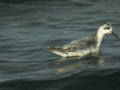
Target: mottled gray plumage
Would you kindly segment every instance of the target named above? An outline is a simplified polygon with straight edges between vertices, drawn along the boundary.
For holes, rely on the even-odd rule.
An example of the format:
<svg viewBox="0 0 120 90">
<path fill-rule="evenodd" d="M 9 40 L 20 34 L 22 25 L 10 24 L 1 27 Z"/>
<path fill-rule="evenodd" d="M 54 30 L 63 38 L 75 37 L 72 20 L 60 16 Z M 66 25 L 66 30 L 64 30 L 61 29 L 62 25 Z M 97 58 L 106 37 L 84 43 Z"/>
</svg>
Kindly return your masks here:
<svg viewBox="0 0 120 90">
<path fill-rule="evenodd" d="M 81 53 L 85 53 L 82 51 L 88 50 L 89 52 L 94 48 L 96 47 L 97 49 L 97 41 L 96 37 L 97 39 L 96 35 L 96 34 L 89 37 L 82 39 L 75 40 L 69 43 L 64 45 L 64 46 L 59 47 L 47 48 L 47 50 L 52 52 L 58 55 L 65 57 L 78 56 L 83 56 L 79 54 L 80 55 L 76 55 L 75 52 L 83 54 Z M 96 53 L 95 51 L 94 53 Z"/>
<path fill-rule="evenodd" d="M 75 40 L 61 47 L 61 49 L 65 49 L 69 51 L 83 50 L 91 47 L 96 47 L 97 46 L 97 42 L 96 37 L 97 39 L 96 35 L 94 35 L 83 39 Z"/>
</svg>

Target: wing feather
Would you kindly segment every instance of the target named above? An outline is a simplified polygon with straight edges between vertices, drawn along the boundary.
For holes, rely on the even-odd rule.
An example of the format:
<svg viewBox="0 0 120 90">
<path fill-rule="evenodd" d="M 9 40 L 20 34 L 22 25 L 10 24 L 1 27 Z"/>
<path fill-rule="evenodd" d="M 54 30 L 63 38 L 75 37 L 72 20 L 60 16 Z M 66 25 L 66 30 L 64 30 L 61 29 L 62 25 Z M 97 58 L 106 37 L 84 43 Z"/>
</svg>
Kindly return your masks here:
<svg viewBox="0 0 120 90">
<path fill-rule="evenodd" d="M 73 41 L 63 46 L 62 48 L 69 51 L 78 50 L 86 49 L 91 47 L 95 45 L 96 45 L 96 41 L 94 37 L 87 37 L 87 38 L 76 40 Z"/>
</svg>

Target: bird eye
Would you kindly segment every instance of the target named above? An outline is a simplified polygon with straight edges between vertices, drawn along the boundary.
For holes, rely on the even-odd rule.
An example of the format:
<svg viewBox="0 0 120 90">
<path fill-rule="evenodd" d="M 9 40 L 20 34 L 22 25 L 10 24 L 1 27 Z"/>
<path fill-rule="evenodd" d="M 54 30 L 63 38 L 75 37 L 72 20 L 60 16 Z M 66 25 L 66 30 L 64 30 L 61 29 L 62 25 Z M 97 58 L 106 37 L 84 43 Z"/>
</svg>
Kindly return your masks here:
<svg viewBox="0 0 120 90">
<path fill-rule="evenodd" d="M 106 27 L 103 29 L 110 29 L 110 27 Z"/>
</svg>

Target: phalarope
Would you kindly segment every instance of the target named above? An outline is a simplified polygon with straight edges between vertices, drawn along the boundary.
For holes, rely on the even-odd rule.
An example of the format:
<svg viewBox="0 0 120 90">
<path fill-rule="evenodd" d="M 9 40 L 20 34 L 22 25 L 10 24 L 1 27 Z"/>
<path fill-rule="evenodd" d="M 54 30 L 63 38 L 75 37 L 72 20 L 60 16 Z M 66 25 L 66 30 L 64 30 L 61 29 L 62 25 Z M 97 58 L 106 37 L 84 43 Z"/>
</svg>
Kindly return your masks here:
<svg viewBox="0 0 120 90">
<path fill-rule="evenodd" d="M 112 28 L 111 24 L 106 23 L 106 24 L 103 25 L 99 27 L 97 31 L 94 35 L 81 39 L 75 40 L 69 43 L 59 47 L 46 48 L 47 50 L 60 56 L 65 57 L 71 57 L 75 56 L 84 57 L 84 56 L 98 54 L 100 50 L 99 49 L 100 46 L 104 35 L 107 34 L 113 34 L 116 38 L 120 39 L 112 30 Z"/>
</svg>

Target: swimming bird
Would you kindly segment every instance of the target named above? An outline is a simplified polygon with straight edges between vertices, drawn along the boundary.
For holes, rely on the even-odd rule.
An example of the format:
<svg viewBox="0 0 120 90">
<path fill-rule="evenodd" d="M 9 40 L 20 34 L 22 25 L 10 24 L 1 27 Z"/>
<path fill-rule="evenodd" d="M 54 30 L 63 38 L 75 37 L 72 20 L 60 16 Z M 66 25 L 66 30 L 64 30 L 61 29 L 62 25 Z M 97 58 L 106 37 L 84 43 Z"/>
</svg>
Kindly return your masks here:
<svg viewBox="0 0 120 90">
<path fill-rule="evenodd" d="M 47 48 L 45 49 L 51 52 L 56 54 L 57 55 L 64 57 L 73 57 L 75 56 L 82 57 L 90 55 L 94 55 L 99 53 L 100 49 L 99 49 L 103 38 L 105 34 L 111 34 L 113 35 L 120 40 L 120 38 L 112 31 L 112 27 L 111 24 L 107 23 L 104 24 L 98 28 L 97 32 L 94 34 L 88 37 L 86 37 L 82 39 L 75 40 L 69 43 L 62 46 L 57 47 L 53 47 Z"/>
</svg>

